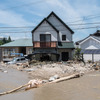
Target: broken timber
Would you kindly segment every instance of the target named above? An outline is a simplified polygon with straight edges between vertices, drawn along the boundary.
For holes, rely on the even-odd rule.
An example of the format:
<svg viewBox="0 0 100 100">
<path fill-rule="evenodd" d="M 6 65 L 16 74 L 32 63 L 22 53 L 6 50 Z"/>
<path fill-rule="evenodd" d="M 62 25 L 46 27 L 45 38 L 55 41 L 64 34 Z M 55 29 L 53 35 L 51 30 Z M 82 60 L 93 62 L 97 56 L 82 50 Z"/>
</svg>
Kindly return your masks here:
<svg viewBox="0 0 100 100">
<path fill-rule="evenodd" d="M 12 90 L 6 92 L 0 93 L 0 96 L 3 95 L 12 93 L 20 89 L 29 85 L 30 84 L 27 84 L 23 85 L 19 87 Z"/>
<path fill-rule="evenodd" d="M 67 80 L 80 77 L 82 75 L 80 74 L 76 73 L 78 74 L 73 74 L 69 76 L 60 78 L 61 79 L 57 79 L 51 82 L 48 83 L 56 83 Z"/>
<path fill-rule="evenodd" d="M 51 82 L 46 83 L 42 84 L 41 85 L 41 86 L 46 84 L 55 83 L 56 83 L 67 80 L 80 77 L 82 75 L 80 74 L 76 73 L 78 74 L 73 74 L 69 76 L 60 78 L 61 79 L 57 79 Z M 26 87 L 26 89 L 28 85 L 32 85 L 28 83 L 26 84 L 21 86 L 10 91 L 5 92 L 1 93 L 0 92 L 0 97 L 2 95 L 9 94 L 15 92 L 20 89 Z M 32 88 L 36 88 L 36 86 L 32 86 L 34 87 L 30 87 Z M 37 85 L 37 87 L 38 87 L 38 86 Z"/>
</svg>

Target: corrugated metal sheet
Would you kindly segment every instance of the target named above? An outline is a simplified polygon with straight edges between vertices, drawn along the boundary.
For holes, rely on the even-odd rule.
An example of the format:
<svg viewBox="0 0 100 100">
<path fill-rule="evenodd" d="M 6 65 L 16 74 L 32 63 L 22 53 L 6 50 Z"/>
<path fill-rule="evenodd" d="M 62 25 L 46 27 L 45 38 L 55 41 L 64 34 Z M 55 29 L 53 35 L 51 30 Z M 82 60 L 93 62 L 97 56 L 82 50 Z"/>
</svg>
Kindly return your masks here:
<svg viewBox="0 0 100 100">
<path fill-rule="evenodd" d="M 74 49 L 75 47 L 74 48 L 74 43 L 72 42 L 58 42 L 58 48 L 63 48 Z"/>
<path fill-rule="evenodd" d="M 33 46 L 31 37 L 30 39 L 24 38 L 26 39 L 20 39 L 13 41 L 9 43 L 7 43 L 3 45 L 0 46 L 1 47 L 27 47 L 25 46 L 29 47 L 27 46 Z"/>
</svg>

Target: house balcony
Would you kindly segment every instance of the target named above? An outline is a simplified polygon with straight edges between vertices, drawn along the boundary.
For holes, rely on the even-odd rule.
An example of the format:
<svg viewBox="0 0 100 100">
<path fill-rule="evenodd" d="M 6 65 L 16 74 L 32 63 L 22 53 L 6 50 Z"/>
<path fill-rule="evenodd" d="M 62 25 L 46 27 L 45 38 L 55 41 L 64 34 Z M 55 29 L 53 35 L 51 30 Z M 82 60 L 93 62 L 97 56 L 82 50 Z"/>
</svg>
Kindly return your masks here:
<svg viewBox="0 0 100 100">
<path fill-rule="evenodd" d="M 57 46 L 57 42 L 55 41 L 50 42 L 46 42 L 34 41 L 33 43 L 33 47 L 36 48 L 56 48 Z"/>
</svg>

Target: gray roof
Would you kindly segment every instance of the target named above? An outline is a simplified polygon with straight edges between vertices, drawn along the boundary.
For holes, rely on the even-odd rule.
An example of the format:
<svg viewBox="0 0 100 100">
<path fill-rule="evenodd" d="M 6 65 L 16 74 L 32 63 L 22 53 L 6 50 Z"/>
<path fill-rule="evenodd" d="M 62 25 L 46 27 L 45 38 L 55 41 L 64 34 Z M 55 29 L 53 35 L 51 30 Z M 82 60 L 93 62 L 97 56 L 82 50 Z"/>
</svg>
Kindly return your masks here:
<svg viewBox="0 0 100 100">
<path fill-rule="evenodd" d="M 100 37 L 98 36 L 91 36 L 94 38 L 98 40 L 99 41 L 100 41 Z"/>
<path fill-rule="evenodd" d="M 83 39 L 76 42 L 76 44 L 78 44 L 85 40 L 86 39 L 91 36 L 92 37 L 99 41 L 100 41 L 100 30 L 98 30 L 93 34 L 91 34 L 87 37 Z"/>
<path fill-rule="evenodd" d="M 100 41 L 100 36 L 95 36 L 89 35 L 89 36 L 81 40 L 76 42 L 77 43 L 75 44 L 80 43 L 86 39 L 90 37 L 92 37 L 97 40 Z"/>
<path fill-rule="evenodd" d="M 53 29 L 54 27 L 54 31 L 55 29 L 58 33 L 60 31 L 57 29 L 56 28 L 52 23 L 50 23 L 48 19 L 52 14 L 58 19 L 56 20 L 59 20 L 69 31 L 73 34 L 74 33 L 71 28 L 68 28 L 70 27 L 66 25 L 56 14 L 52 11 L 47 17 L 47 18 L 45 18 L 32 30 L 32 34 L 44 21 L 48 21 L 46 22 L 49 23 L 49 26 L 50 24 Z"/>
<path fill-rule="evenodd" d="M 1 47 L 26 47 L 33 46 L 32 41 L 32 39 L 30 38 L 23 38 L 25 39 L 20 39 L 13 41 L 9 43 L 7 43 L 3 45 L 0 46 Z"/>
</svg>

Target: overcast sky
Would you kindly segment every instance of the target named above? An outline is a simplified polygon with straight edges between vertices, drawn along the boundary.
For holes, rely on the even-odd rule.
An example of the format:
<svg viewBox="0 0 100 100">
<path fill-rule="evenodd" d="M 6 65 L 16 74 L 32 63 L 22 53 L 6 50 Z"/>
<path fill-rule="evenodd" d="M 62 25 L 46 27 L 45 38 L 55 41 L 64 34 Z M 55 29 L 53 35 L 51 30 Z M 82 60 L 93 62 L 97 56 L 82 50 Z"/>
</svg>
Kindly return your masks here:
<svg viewBox="0 0 100 100">
<path fill-rule="evenodd" d="M 31 37 L 31 32 L 30 32 L 42 19 L 46 17 L 53 11 L 72 29 L 75 32 L 73 36 L 73 40 L 76 41 L 77 41 L 86 37 L 90 34 L 92 34 L 98 29 L 100 29 L 100 0 L 0 0 L 0 36 L 4 36 L 6 37 L 11 36 L 12 39 L 16 39 L 24 37 Z M 92 28 L 88 29 L 84 29 L 76 30 L 79 28 L 90 28 L 88 27 L 94 27 Z M 22 33 L 16 33 L 17 32 L 24 32 Z M 25 28 L 20 28 L 20 27 L 24 27 Z M 12 27 L 12 28 L 8 28 L 8 27 Z M 13 28 L 15 27 L 17 27 L 18 28 Z M 13 32 L 15 33 L 11 33 L 12 32 Z M 87 23 L 89 24 L 86 24 Z M 27 33 L 28 32 L 30 33 Z"/>
</svg>

